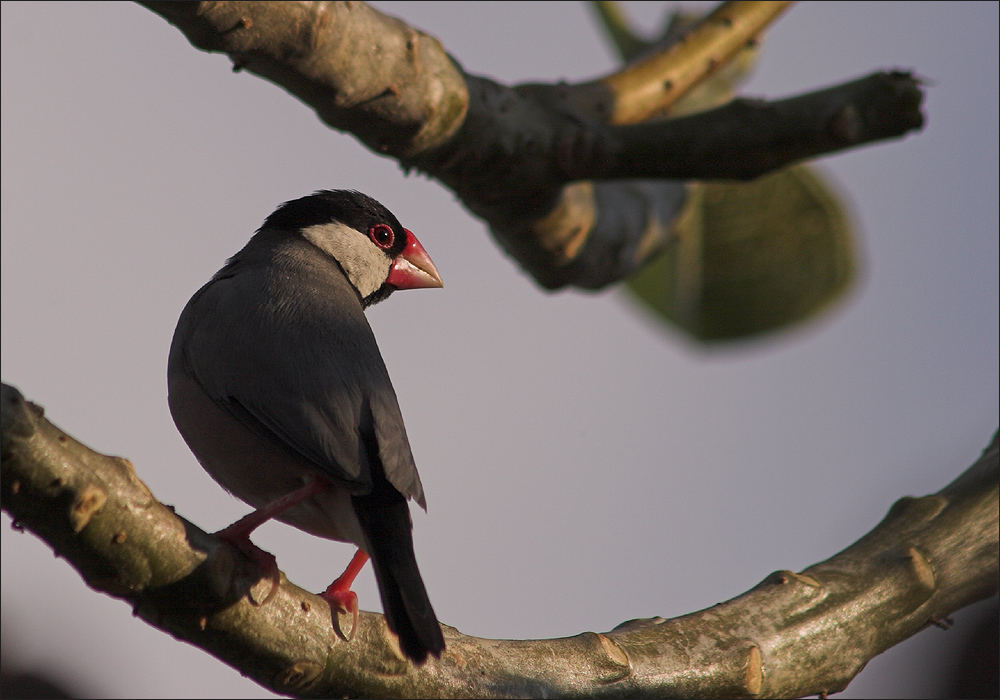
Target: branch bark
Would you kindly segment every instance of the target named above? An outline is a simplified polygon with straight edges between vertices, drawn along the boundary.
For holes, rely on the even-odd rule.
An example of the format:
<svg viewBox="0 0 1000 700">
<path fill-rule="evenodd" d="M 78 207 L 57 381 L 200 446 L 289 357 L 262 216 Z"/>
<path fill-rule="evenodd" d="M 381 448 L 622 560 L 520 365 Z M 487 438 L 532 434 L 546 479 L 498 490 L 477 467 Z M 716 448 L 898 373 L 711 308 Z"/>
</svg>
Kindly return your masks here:
<svg viewBox="0 0 1000 700">
<path fill-rule="evenodd" d="M 970 468 L 935 495 L 900 499 L 876 528 L 840 553 L 799 573 L 779 570 L 742 595 L 708 609 L 671 620 L 656 618 L 629 621 L 606 633 L 585 632 L 574 637 L 545 640 L 492 640 L 468 636 L 444 625 L 447 649 L 442 658 L 417 669 L 402 657 L 380 614 L 361 612 L 355 639 L 349 643 L 334 635 L 326 602 L 282 578 L 280 589 L 267 605 L 257 604 L 270 585 L 244 556 L 158 503 L 126 459 L 98 454 L 65 434 L 11 386 L 2 385 L 2 506 L 20 527 L 34 532 L 77 569 L 90 587 L 129 602 L 144 621 L 209 652 L 275 692 L 312 697 L 350 695 L 377 697 L 675 697 L 794 696 L 841 691 L 872 657 L 962 607 L 996 593 L 998 570 L 998 485 L 1000 466 L 997 437 Z"/>
<path fill-rule="evenodd" d="M 396 158 L 405 169 L 417 168 L 451 188 L 469 210 L 487 222 L 497 242 L 547 289 L 573 285 L 594 290 L 630 276 L 665 243 L 685 200 L 682 179 L 751 178 L 799 160 L 903 135 L 922 126 L 920 83 L 907 72 L 883 73 L 778 103 L 742 102 L 675 121 L 637 121 L 659 115 L 683 93 L 726 64 L 786 7 L 787 3 L 726 2 L 686 34 L 611 75 L 583 83 L 509 86 L 465 72 L 434 38 L 361 3 L 313 2 L 151 2 L 140 3 L 175 25 L 198 49 L 229 54 L 237 69 L 245 69 L 283 87 L 311 107 L 331 127 L 350 132 L 377 153 Z"/>
<path fill-rule="evenodd" d="M 575 91 L 586 93 L 590 87 L 614 95 L 613 106 L 605 121 L 611 124 L 628 124 L 642 122 L 664 113 L 682 97 L 731 61 L 792 3 L 783 1 L 744 1 L 720 3 L 716 9 L 704 17 L 694 32 L 678 34 L 674 40 L 664 42 L 660 50 L 643 50 L 632 44 L 633 54 L 624 53 L 630 62 L 626 67 L 606 77 L 574 87 Z M 627 30 L 622 19 L 618 18 L 616 39 L 620 41 Z"/>
</svg>

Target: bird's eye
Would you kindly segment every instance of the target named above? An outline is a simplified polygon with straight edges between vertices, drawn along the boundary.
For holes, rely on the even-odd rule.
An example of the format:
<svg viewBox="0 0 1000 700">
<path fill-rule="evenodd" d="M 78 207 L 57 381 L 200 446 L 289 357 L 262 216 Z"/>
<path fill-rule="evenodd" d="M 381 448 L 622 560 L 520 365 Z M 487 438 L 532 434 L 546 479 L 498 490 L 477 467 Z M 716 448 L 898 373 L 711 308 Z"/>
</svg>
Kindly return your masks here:
<svg viewBox="0 0 1000 700">
<path fill-rule="evenodd" d="M 385 224 L 376 224 L 371 227 L 368 232 L 369 237 L 375 245 L 383 249 L 388 249 L 393 246 L 394 238 L 394 233 L 391 227 Z"/>
</svg>

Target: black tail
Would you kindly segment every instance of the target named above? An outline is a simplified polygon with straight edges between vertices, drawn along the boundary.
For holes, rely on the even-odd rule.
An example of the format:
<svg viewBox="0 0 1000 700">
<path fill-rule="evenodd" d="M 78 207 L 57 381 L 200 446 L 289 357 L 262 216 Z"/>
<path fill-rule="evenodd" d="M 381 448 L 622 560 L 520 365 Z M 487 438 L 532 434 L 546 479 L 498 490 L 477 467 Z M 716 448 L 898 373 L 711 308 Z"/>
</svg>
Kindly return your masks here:
<svg viewBox="0 0 1000 700">
<path fill-rule="evenodd" d="M 389 629 L 397 635 L 402 652 L 417 664 L 425 663 L 428 653 L 438 657 L 445 646 L 441 629 L 428 597 L 416 563 L 413 547 L 409 508 L 403 496 L 394 490 L 388 499 L 385 492 L 352 498 L 355 511 L 369 542 L 369 551 Z"/>
</svg>

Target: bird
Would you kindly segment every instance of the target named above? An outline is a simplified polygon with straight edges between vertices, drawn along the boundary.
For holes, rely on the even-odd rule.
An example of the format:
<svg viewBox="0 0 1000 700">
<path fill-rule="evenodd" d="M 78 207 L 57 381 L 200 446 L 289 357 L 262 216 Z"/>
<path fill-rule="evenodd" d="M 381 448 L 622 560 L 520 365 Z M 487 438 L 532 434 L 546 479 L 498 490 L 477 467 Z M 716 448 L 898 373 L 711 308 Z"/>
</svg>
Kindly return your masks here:
<svg viewBox="0 0 1000 700">
<path fill-rule="evenodd" d="M 398 290 L 443 287 L 441 277 L 419 240 L 380 202 L 356 190 L 320 190 L 277 206 L 251 238 L 187 303 L 180 315 L 171 344 L 167 366 L 168 404 L 175 426 L 201 465 L 221 486 L 256 510 L 215 534 L 255 559 L 273 579 L 267 602 L 277 589 L 279 574 L 274 556 L 250 542 L 250 532 L 273 518 L 318 537 L 354 543 L 359 549 L 345 571 L 320 595 L 328 601 L 335 630 L 338 613 L 352 613 L 351 639 L 357 626 L 358 602 L 350 585 L 367 560 L 371 559 L 389 631 L 394 632 L 404 655 L 418 665 L 442 652 L 446 644 L 415 560 L 409 499 L 426 509 L 426 502 L 394 388 L 364 310 Z"/>
</svg>

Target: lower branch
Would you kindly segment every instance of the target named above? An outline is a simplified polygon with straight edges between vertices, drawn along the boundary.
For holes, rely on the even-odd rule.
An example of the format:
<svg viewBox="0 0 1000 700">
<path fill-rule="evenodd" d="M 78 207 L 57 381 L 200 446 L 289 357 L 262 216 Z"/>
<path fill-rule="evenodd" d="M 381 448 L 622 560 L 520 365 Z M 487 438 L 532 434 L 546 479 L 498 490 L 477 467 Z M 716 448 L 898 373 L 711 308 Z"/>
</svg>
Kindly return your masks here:
<svg viewBox="0 0 1000 700">
<path fill-rule="evenodd" d="M 2 385 L 2 506 L 20 527 L 33 531 L 73 565 L 91 587 L 127 601 L 146 622 L 205 650 L 276 692 L 304 696 L 364 695 L 371 697 L 657 697 L 796 696 L 841 690 L 872 657 L 958 609 L 996 592 L 998 568 L 998 447 L 996 436 L 979 460 L 937 495 L 901 499 L 875 529 L 839 554 L 800 573 L 777 571 L 745 594 L 706 610 L 670 620 L 659 618 L 630 621 L 605 634 L 586 632 L 570 638 L 543 640 L 492 640 L 467 636 L 445 625 L 447 649 L 441 659 L 416 668 L 403 658 L 381 615 L 362 612 L 354 641 L 346 642 L 334 633 L 327 603 L 283 578 L 278 593 L 265 606 L 259 603 L 269 587 L 249 560 L 157 502 L 125 459 L 100 455 L 63 433 L 13 387 Z"/>
</svg>

